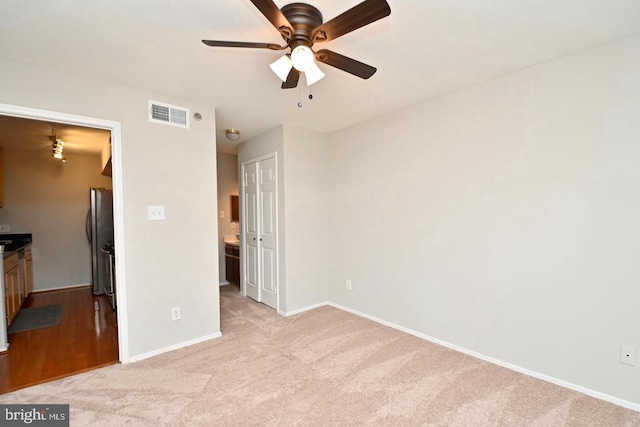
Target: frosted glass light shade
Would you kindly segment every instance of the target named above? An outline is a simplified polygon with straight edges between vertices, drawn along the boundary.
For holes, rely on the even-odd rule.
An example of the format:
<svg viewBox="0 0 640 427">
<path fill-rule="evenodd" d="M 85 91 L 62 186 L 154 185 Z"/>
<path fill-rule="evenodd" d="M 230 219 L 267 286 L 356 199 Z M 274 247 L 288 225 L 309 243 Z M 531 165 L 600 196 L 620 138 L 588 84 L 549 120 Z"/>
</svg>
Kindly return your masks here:
<svg viewBox="0 0 640 427">
<path fill-rule="evenodd" d="M 238 140 L 240 137 L 240 132 L 239 130 L 234 128 L 229 128 L 231 129 L 226 129 L 225 134 L 226 138 L 233 141 Z"/>
<path fill-rule="evenodd" d="M 315 83 L 322 79 L 325 75 L 320 69 L 315 62 L 311 64 L 311 65 L 305 72 L 306 82 L 307 80 L 307 86 L 310 86 Z"/>
<path fill-rule="evenodd" d="M 291 54 L 291 60 L 293 67 L 300 71 L 305 71 L 315 63 L 315 57 L 311 49 L 304 45 L 300 45 L 293 50 Z"/>
<path fill-rule="evenodd" d="M 276 61 L 270 64 L 270 67 L 277 76 L 284 82 L 286 81 L 289 73 L 292 67 L 292 63 L 288 56 L 284 55 Z"/>
</svg>

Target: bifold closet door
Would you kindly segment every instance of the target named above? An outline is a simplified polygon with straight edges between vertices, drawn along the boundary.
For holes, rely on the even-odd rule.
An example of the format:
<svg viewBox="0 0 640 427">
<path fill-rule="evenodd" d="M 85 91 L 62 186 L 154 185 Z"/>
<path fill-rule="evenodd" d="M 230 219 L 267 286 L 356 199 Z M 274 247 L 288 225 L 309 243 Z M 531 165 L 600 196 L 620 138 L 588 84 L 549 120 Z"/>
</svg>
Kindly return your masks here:
<svg viewBox="0 0 640 427">
<path fill-rule="evenodd" d="M 277 240 L 277 233 L 276 178 L 276 167 L 275 158 L 269 158 L 258 163 L 258 173 L 259 177 L 258 184 L 259 206 L 258 226 L 259 234 L 258 244 L 259 264 L 258 276 L 261 302 L 275 309 L 277 305 L 277 254 L 276 250 Z"/>
<path fill-rule="evenodd" d="M 245 289 L 246 295 L 259 302 L 258 273 L 258 232 L 257 177 L 257 162 L 249 164 L 244 165 L 244 174 L 243 178 L 244 192 L 244 201 L 243 205 L 244 215 L 243 221 L 244 231 L 244 275 Z"/>
<path fill-rule="evenodd" d="M 277 271 L 278 267 L 277 246 L 277 179 L 275 158 L 269 158 L 245 165 L 243 178 L 244 192 L 245 256 L 245 289 L 248 296 L 273 308 L 277 308 Z"/>
</svg>

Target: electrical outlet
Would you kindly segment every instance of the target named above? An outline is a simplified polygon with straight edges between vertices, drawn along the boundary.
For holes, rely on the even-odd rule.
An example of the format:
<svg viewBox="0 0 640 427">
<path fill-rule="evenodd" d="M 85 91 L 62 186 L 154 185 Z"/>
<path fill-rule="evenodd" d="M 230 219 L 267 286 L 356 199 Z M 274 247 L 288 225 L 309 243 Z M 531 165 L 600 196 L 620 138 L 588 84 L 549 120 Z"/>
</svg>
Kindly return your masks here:
<svg viewBox="0 0 640 427">
<path fill-rule="evenodd" d="M 161 220 L 159 221 L 165 220 L 165 207 L 161 205 L 159 206 L 148 206 L 148 220 Z"/>
<path fill-rule="evenodd" d="M 629 365 L 631 366 L 635 366 L 636 349 L 629 347 L 621 346 L 620 349 L 620 363 Z"/>
<path fill-rule="evenodd" d="M 176 321 L 181 319 L 181 311 L 180 307 L 175 307 L 171 309 L 171 315 L 172 321 Z"/>
<path fill-rule="evenodd" d="M 222 209 L 219 213 L 219 215 L 220 219 L 224 219 L 225 217 L 225 213 Z"/>
<path fill-rule="evenodd" d="M 6 224 L 2 224 L 4 225 L 0 225 L 0 232 L 5 232 L 7 233 L 11 231 L 11 229 L 10 225 Z"/>
<path fill-rule="evenodd" d="M 352 281 L 349 279 L 347 279 L 346 282 L 346 288 L 347 290 L 351 290 L 352 288 Z"/>
</svg>

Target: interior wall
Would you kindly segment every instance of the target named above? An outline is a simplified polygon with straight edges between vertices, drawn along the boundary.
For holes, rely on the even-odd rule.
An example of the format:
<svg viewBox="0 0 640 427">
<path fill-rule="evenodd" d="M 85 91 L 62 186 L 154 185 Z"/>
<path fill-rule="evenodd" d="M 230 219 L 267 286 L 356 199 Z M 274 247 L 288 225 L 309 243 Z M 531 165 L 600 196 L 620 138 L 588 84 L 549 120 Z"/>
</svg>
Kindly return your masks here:
<svg viewBox="0 0 640 427">
<path fill-rule="evenodd" d="M 91 253 L 85 230 L 86 215 L 89 208 L 89 187 L 111 188 L 111 178 L 101 175 L 100 156 L 75 153 L 65 153 L 68 160 L 65 164 L 52 158 L 49 150 L 40 152 L 24 149 L 5 148 L 3 165 L 4 185 L 4 204 L 0 211 L 0 223 L 10 225 L 13 233 L 33 233 L 32 253 L 34 260 L 34 290 L 38 291 L 78 285 L 86 285 L 91 283 Z"/>
<path fill-rule="evenodd" d="M 327 269 L 329 252 L 328 247 L 329 240 L 332 236 L 328 224 L 328 216 L 329 212 L 328 199 L 329 176 L 327 159 L 328 149 L 325 135 L 289 126 L 284 126 L 284 215 L 287 229 L 286 240 L 286 256 L 287 312 L 292 312 L 327 301 L 328 274 Z"/>
<path fill-rule="evenodd" d="M 330 237 L 328 225 L 328 151 L 326 135 L 289 126 L 279 126 L 245 142 L 238 146 L 238 164 L 275 153 L 277 157 L 278 183 L 278 211 L 279 301 L 278 309 L 281 314 L 291 314 L 317 304 L 327 303 L 327 285 L 328 241 Z"/>
<path fill-rule="evenodd" d="M 231 223 L 231 206 L 230 197 L 232 194 L 239 195 L 238 178 L 238 159 L 237 155 L 217 153 L 217 177 L 218 175 L 217 188 L 218 213 L 224 212 L 224 219 L 218 215 L 219 259 L 219 284 L 227 284 L 224 243 L 224 236 L 233 236 L 240 233 L 240 228 L 239 223 Z"/>
<path fill-rule="evenodd" d="M 637 190 L 640 128 L 640 37 L 636 36 L 542 64 L 330 134 L 329 162 L 331 169 L 329 230 L 336 238 L 329 241 L 329 298 L 333 302 L 475 352 L 603 394 L 640 405 L 640 361 L 633 367 L 619 363 L 621 344 L 640 349 L 637 308 L 640 297 L 640 268 L 636 258 L 640 251 L 640 194 Z M 345 290 L 345 279 L 353 280 L 353 290 Z"/>
<path fill-rule="evenodd" d="M 122 197 L 124 237 L 122 241 L 115 241 L 124 257 L 124 271 L 117 273 L 126 275 L 127 325 L 122 325 L 131 358 L 140 358 L 183 345 L 218 336 L 220 332 L 219 307 L 218 264 L 211 261 L 218 259 L 217 231 L 215 111 L 213 106 L 107 83 L 34 65 L 0 59 L 0 103 L 8 104 L 110 120 L 121 123 Z M 148 103 L 150 99 L 187 108 L 202 115 L 202 121 L 192 121 L 190 130 L 148 122 Z M 148 221 L 146 208 L 151 205 L 165 205 L 166 220 L 162 221 Z M 171 321 L 172 307 L 181 307 L 182 317 L 180 321 Z"/>
</svg>

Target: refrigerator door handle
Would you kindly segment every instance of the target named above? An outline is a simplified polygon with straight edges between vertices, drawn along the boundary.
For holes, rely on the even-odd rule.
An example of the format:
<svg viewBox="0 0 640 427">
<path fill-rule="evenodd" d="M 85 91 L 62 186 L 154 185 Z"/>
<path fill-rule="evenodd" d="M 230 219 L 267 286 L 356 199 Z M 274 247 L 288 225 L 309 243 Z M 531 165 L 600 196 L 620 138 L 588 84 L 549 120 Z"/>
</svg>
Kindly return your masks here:
<svg viewBox="0 0 640 427">
<path fill-rule="evenodd" d="M 91 209 L 89 209 L 86 216 L 85 227 L 86 234 L 88 242 L 91 243 Z"/>
</svg>

